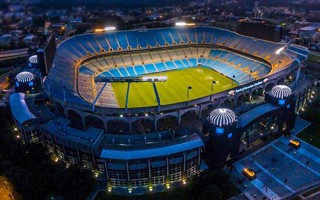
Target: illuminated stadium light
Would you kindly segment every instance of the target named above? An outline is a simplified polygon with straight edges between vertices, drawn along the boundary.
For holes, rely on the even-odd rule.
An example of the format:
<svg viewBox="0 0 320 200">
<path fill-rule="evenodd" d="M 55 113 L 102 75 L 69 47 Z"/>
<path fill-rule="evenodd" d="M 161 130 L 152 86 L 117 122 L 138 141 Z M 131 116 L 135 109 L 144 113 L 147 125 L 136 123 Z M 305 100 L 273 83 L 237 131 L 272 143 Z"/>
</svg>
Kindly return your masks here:
<svg viewBox="0 0 320 200">
<path fill-rule="evenodd" d="M 285 50 L 285 47 L 282 47 L 280 48 L 277 50 L 276 51 L 277 56 L 279 54 L 284 50 Z"/>
<path fill-rule="evenodd" d="M 278 86 L 273 87 L 271 91 L 271 94 L 275 97 L 281 99 L 285 98 L 286 97 L 287 97 L 292 94 L 291 88 L 287 87 L 289 86 L 281 85 L 276 85 Z"/>
<path fill-rule="evenodd" d="M 191 23 L 181 22 L 176 22 L 175 25 L 176 26 L 180 27 L 185 26 L 195 26 L 195 23 Z"/>
<path fill-rule="evenodd" d="M 219 126 L 228 125 L 232 123 L 237 121 L 237 117 L 233 111 L 229 109 L 221 108 L 217 109 L 216 109 L 211 112 L 208 118 L 209 118 L 209 121 L 211 124 Z"/>
<path fill-rule="evenodd" d="M 95 29 L 94 31 L 95 33 L 104 32 L 106 30 L 102 29 Z"/>
<path fill-rule="evenodd" d="M 167 76 L 156 76 L 150 77 L 146 76 L 144 77 L 95 77 L 94 81 L 97 82 L 164 82 L 168 80 Z"/>
<path fill-rule="evenodd" d="M 106 31 L 112 31 L 116 30 L 116 27 L 114 26 L 108 26 L 103 29 Z"/>
</svg>

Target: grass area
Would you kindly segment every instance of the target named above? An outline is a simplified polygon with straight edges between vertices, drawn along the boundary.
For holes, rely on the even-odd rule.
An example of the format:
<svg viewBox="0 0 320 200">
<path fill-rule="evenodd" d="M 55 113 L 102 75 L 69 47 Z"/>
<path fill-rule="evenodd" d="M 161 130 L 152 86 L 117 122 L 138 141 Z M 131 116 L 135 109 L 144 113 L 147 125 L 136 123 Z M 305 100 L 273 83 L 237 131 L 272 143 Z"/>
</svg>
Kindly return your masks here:
<svg viewBox="0 0 320 200">
<path fill-rule="evenodd" d="M 306 104 L 308 105 L 305 107 L 305 111 L 301 112 L 301 117 L 313 123 L 320 123 L 320 88 L 318 87 L 314 87 L 313 90 L 316 93 L 312 95 L 315 97 L 312 100 L 312 102 Z"/>
<path fill-rule="evenodd" d="M 297 135 L 297 137 L 320 149 L 320 125 L 318 124 L 313 123 Z"/>
<path fill-rule="evenodd" d="M 212 80 L 217 81 L 214 85 L 213 93 L 217 93 L 238 86 L 235 82 L 232 85 L 232 80 L 211 69 L 203 67 L 196 67 L 179 70 L 176 70 L 146 75 L 149 76 L 168 76 L 168 81 L 156 83 L 157 89 L 160 97 L 161 105 L 166 105 L 186 101 L 188 100 L 187 95 L 188 86 L 193 87 L 189 92 L 189 100 L 200 98 L 211 94 L 211 90 Z M 157 104 L 153 87 L 151 83 L 131 83 L 130 87 L 128 107 L 131 108 L 137 107 L 156 106 Z M 111 83 L 120 107 L 124 109 L 126 99 L 127 83 Z"/>
<path fill-rule="evenodd" d="M 315 54 L 311 53 L 310 52 L 308 59 L 308 61 L 313 62 L 320 62 L 320 55 Z"/>
</svg>

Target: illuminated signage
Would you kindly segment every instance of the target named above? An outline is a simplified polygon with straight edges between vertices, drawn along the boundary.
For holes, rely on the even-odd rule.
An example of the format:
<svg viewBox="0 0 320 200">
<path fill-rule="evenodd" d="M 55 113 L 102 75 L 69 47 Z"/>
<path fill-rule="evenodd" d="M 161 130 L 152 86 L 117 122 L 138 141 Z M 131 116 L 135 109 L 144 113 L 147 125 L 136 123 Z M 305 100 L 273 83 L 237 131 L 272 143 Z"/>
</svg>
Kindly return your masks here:
<svg viewBox="0 0 320 200">
<path fill-rule="evenodd" d="M 254 83 L 250 85 L 237 89 L 235 89 L 235 93 L 237 93 L 241 92 L 245 90 L 247 90 L 260 85 L 263 84 L 263 81 L 259 81 L 259 82 Z"/>
</svg>

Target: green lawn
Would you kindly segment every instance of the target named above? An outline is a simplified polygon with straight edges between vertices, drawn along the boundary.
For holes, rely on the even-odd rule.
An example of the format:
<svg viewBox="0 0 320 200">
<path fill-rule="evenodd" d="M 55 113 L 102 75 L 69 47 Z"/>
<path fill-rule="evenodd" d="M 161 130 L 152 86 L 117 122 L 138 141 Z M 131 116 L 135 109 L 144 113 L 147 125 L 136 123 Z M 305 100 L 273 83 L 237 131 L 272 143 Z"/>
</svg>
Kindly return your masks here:
<svg viewBox="0 0 320 200">
<path fill-rule="evenodd" d="M 217 93 L 237 86 L 237 83 L 232 83 L 232 80 L 211 69 L 203 67 L 196 67 L 179 70 L 176 70 L 146 75 L 149 76 L 167 76 L 168 80 L 165 82 L 160 82 L 156 83 L 157 88 L 161 101 L 161 105 L 166 105 L 186 101 L 188 100 L 187 95 L 188 86 L 192 87 L 189 93 L 189 100 L 200 98 L 211 94 L 211 89 L 212 81 L 215 80 L 216 82 L 213 87 L 213 93 Z M 156 106 L 157 104 L 155 94 L 151 83 L 131 83 L 130 87 L 128 107 L 130 108 L 152 106 Z M 120 107 L 124 109 L 125 105 L 127 87 L 127 83 L 112 83 L 113 89 Z"/>
<path fill-rule="evenodd" d="M 297 137 L 320 149 L 320 136 L 319 138 L 320 132 L 320 125 L 318 124 L 313 123 L 297 135 Z"/>
<path fill-rule="evenodd" d="M 320 62 L 320 55 L 311 53 L 310 55 L 309 53 L 308 60 L 308 61 L 315 62 Z"/>
</svg>

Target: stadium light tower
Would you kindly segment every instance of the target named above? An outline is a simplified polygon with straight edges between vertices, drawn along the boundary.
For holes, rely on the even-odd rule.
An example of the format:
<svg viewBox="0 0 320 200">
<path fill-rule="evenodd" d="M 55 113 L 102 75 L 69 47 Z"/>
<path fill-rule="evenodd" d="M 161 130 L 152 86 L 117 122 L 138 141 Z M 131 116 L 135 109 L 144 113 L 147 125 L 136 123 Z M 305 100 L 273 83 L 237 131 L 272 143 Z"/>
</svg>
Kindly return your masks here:
<svg viewBox="0 0 320 200">
<path fill-rule="evenodd" d="M 176 22 L 175 25 L 180 27 L 185 26 L 188 24 L 185 22 Z"/>
<path fill-rule="evenodd" d="M 234 80 L 236 76 L 234 75 L 233 74 L 232 85 L 233 87 Z"/>
<path fill-rule="evenodd" d="M 189 86 L 188 85 L 187 92 L 188 105 L 189 107 L 189 92 L 192 88 L 193 87 Z"/>
<path fill-rule="evenodd" d="M 213 80 L 211 86 L 211 92 L 210 101 L 212 101 L 212 100 L 213 96 L 212 98 L 213 94 L 214 84 L 216 84 L 216 81 Z"/>
</svg>

